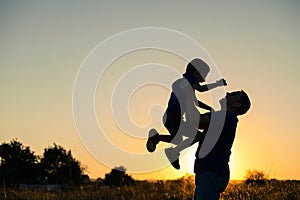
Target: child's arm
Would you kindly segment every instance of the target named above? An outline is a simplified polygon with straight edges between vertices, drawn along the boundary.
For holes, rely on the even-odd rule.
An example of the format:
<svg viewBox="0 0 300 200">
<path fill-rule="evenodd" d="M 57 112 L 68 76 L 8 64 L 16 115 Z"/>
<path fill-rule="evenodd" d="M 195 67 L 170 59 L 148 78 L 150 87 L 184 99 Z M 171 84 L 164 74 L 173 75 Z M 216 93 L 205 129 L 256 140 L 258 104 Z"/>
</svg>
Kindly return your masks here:
<svg viewBox="0 0 300 200">
<path fill-rule="evenodd" d="M 213 108 L 202 102 L 198 100 L 197 102 L 197 106 L 201 108 L 206 110 L 213 111 Z"/>
<path fill-rule="evenodd" d="M 196 90 L 200 92 L 204 92 L 215 88 L 221 86 L 226 86 L 227 84 L 226 80 L 225 79 L 221 79 L 219 80 L 214 83 L 203 85 L 198 84 L 194 84 L 192 87 Z"/>
</svg>

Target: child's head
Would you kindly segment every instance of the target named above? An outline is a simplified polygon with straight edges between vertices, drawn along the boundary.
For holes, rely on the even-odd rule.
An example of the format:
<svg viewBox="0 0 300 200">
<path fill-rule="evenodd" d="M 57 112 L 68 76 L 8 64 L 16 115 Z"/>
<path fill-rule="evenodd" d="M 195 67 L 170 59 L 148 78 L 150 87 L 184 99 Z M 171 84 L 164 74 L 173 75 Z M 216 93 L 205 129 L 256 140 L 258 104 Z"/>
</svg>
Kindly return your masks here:
<svg viewBox="0 0 300 200">
<path fill-rule="evenodd" d="M 233 112 L 237 115 L 242 115 L 246 113 L 250 108 L 251 104 L 250 100 L 247 94 L 242 90 L 240 91 L 231 92 L 226 94 L 226 98 L 224 100 L 226 99 L 227 109 Z"/>
<path fill-rule="evenodd" d="M 195 58 L 187 64 L 186 71 L 187 74 L 192 74 L 196 77 L 199 82 L 204 82 L 206 77 L 208 74 L 210 70 L 208 65 L 202 60 L 198 58 Z"/>
</svg>

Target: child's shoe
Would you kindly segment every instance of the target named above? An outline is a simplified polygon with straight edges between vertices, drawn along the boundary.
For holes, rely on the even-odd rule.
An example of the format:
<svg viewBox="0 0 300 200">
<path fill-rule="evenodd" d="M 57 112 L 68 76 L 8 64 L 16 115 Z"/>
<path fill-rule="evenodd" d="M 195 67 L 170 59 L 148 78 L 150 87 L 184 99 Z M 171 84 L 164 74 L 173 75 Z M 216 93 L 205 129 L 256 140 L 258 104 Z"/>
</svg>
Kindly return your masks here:
<svg viewBox="0 0 300 200">
<path fill-rule="evenodd" d="M 166 150 L 165 148 L 165 153 L 168 159 L 174 168 L 178 170 L 180 169 L 179 159 L 180 153 L 179 153 L 173 150 L 175 149 L 171 148 L 167 148 Z"/>
<path fill-rule="evenodd" d="M 151 129 L 149 132 L 148 141 L 147 139 L 146 147 L 149 152 L 154 152 L 156 148 L 156 146 L 158 143 L 159 142 L 158 137 L 159 134 L 158 133 L 155 129 Z"/>
</svg>

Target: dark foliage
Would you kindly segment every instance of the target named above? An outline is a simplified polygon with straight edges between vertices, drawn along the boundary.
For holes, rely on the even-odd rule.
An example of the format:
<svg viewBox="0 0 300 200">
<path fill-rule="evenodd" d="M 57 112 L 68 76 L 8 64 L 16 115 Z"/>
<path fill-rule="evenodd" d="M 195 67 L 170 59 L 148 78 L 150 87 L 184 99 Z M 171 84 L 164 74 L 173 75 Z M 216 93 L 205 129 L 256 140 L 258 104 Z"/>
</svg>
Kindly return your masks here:
<svg viewBox="0 0 300 200">
<path fill-rule="evenodd" d="M 87 182 L 88 176 L 83 175 L 83 169 L 80 164 L 72 155 L 71 151 L 67 151 L 62 147 L 55 144 L 51 147 L 44 149 L 44 153 L 41 159 L 32 152 L 28 146 L 23 146 L 23 144 L 17 140 L 13 140 L 9 143 L 2 143 L 0 146 L 0 184 L 5 185 L 9 187 L 16 187 L 21 184 L 36 184 L 53 183 L 58 184 L 67 183 L 71 183 L 75 184 L 83 182 L 81 181 Z"/>
<path fill-rule="evenodd" d="M 43 171 L 42 172 L 43 178 L 49 183 L 77 183 L 81 181 L 83 177 L 83 173 L 82 175 L 83 170 L 80 165 L 80 162 L 75 159 L 72 155 L 70 149 L 68 152 L 62 147 L 55 144 L 51 147 L 44 149 L 44 153 L 40 163 L 41 167 Z"/>
<path fill-rule="evenodd" d="M 1 183 L 5 181 L 8 186 L 18 185 L 20 183 L 28 183 L 33 182 L 37 180 L 39 176 L 39 172 L 37 164 L 38 157 L 33 154 L 35 153 L 31 151 L 29 147 L 26 147 L 16 140 L 13 140 L 9 143 L 2 143 L 0 146 L 0 179 Z"/>
<path fill-rule="evenodd" d="M 258 170 L 248 170 L 247 172 L 245 183 L 248 184 L 255 184 L 262 185 L 266 184 L 266 183 L 268 179 L 267 174 L 266 176 L 265 172 Z"/>
<path fill-rule="evenodd" d="M 126 173 L 126 169 L 125 168 L 121 166 L 122 167 L 117 167 L 111 170 L 111 172 L 105 175 L 104 183 L 107 185 L 113 186 L 117 186 L 130 185 L 134 183 L 134 179 Z"/>
</svg>

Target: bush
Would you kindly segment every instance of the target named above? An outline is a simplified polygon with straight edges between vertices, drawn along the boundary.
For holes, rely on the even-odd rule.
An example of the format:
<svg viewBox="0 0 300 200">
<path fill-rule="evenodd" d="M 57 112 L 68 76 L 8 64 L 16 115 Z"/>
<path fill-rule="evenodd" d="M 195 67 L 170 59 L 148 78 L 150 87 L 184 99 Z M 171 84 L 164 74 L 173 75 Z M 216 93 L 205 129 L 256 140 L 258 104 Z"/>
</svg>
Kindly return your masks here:
<svg viewBox="0 0 300 200">
<path fill-rule="evenodd" d="M 245 183 L 248 184 L 252 184 L 252 183 L 261 185 L 266 183 L 268 179 L 268 177 L 265 173 L 264 171 L 258 170 L 248 170 L 245 178 Z"/>
<path fill-rule="evenodd" d="M 122 165 L 121 167 L 117 167 L 111 170 L 111 172 L 105 175 L 104 183 L 107 185 L 113 186 L 117 186 L 130 185 L 134 183 L 134 179 L 126 173 L 126 167 L 125 169 Z"/>
</svg>

